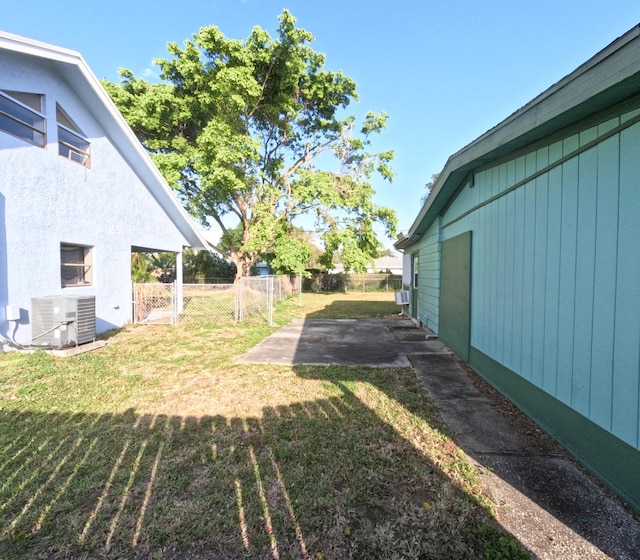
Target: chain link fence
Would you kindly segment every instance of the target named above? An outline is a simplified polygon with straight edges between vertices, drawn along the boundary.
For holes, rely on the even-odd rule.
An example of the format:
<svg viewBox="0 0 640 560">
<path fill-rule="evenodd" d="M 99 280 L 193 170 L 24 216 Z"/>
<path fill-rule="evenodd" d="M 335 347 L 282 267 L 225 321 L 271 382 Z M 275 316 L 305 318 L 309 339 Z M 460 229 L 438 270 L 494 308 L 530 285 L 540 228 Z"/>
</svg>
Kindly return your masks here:
<svg viewBox="0 0 640 560">
<path fill-rule="evenodd" d="M 316 274 L 303 279 L 303 292 L 379 292 L 396 291 L 402 289 L 402 276 L 390 274 L 368 274 L 362 275 L 343 273 L 338 273 L 334 274 Z"/>
<path fill-rule="evenodd" d="M 288 276 L 284 275 L 244 277 L 235 282 L 198 284 L 183 284 L 182 295 L 183 308 L 179 312 L 177 289 L 177 283 L 155 283 L 133 284 L 134 308 L 134 322 L 148 324 L 175 324 L 179 321 L 200 322 L 242 322 L 254 320 L 273 324 L 273 315 L 275 304 L 300 292 L 301 284 L 303 292 L 376 292 L 397 291 L 402 289 L 402 279 L 401 275 L 375 274 L 361 275 L 345 274 L 317 274 L 310 277 Z"/>
<path fill-rule="evenodd" d="M 177 296 L 177 285 L 158 283 L 134 284 L 134 322 L 148 324 L 174 324 L 179 321 L 200 322 L 244 322 L 250 320 L 257 320 L 273 324 L 273 316 L 274 306 L 280 301 L 288 298 L 300 291 L 300 279 L 296 276 L 256 276 L 242 278 L 234 283 L 202 284 L 183 284 L 183 309 L 178 313 Z"/>
<path fill-rule="evenodd" d="M 152 283 L 133 283 L 133 319 L 134 323 L 143 324 L 175 324 L 177 321 L 177 288 L 176 283 L 165 283 L 156 282 Z"/>
<path fill-rule="evenodd" d="M 237 288 L 233 283 L 227 284 L 183 284 L 183 309 L 180 315 L 180 320 L 211 322 L 218 322 L 237 321 Z"/>
</svg>

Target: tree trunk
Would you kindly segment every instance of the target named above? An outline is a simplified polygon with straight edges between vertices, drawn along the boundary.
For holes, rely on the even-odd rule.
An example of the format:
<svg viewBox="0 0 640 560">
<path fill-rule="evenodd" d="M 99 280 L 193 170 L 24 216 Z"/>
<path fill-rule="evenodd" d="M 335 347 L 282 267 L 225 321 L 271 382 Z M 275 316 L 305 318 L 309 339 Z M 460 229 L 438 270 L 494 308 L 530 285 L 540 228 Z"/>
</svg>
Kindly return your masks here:
<svg viewBox="0 0 640 560">
<path fill-rule="evenodd" d="M 237 253 L 232 255 L 232 259 L 236 266 L 236 275 L 235 280 L 237 281 L 241 278 L 245 276 L 250 276 L 252 268 L 256 263 L 258 257 L 257 253 Z"/>
</svg>

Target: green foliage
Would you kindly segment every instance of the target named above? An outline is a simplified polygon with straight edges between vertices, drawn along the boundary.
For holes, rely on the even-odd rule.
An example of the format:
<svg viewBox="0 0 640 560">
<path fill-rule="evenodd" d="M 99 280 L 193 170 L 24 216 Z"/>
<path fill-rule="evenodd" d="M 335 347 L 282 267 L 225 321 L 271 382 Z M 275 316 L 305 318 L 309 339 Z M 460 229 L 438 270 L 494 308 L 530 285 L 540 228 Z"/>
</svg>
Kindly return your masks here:
<svg viewBox="0 0 640 560">
<path fill-rule="evenodd" d="M 151 258 L 154 277 L 155 275 L 159 281 L 165 283 L 170 283 L 176 280 L 176 257 L 175 253 L 169 252 L 161 252 L 157 253 L 152 253 Z"/>
<path fill-rule="evenodd" d="M 236 272 L 235 266 L 216 254 L 209 251 L 193 251 L 188 249 L 183 252 L 183 278 L 185 283 L 195 283 L 216 278 L 233 278 Z"/>
<path fill-rule="evenodd" d="M 156 281 L 152 271 L 153 268 L 151 256 L 149 254 L 141 252 L 133 252 L 131 258 L 131 271 L 132 281 L 135 283 L 142 283 Z"/>
<path fill-rule="evenodd" d="M 233 278 L 235 274 L 235 266 L 219 256 L 208 251 L 193 251 L 186 248 L 183 253 L 183 279 L 185 283 L 194 283 L 215 278 Z M 171 252 L 150 253 L 134 252 L 132 256 L 132 281 L 136 283 L 155 282 L 174 282 L 175 276 L 176 254 Z"/>
<path fill-rule="evenodd" d="M 475 529 L 476 536 L 483 546 L 485 557 L 488 560 L 530 560 L 530 555 L 523 550 L 513 535 L 498 530 L 495 526 L 484 523 L 479 523 Z"/>
<path fill-rule="evenodd" d="M 294 227 L 290 227 L 281 235 L 277 236 L 270 251 L 264 256 L 272 271 L 277 274 L 297 274 L 306 273 L 311 269 L 316 269 L 320 266 L 319 259 L 324 252 L 315 245 L 311 234 L 299 228 Z"/>
<path fill-rule="evenodd" d="M 421 203 L 423 206 L 426 202 L 440 176 L 440 173 L 436 173 L 431 175 L 431 180 L 425 184 L 426 193 L 421 197 Z"/>
<path fill-rule="evenodd" d="M 312 257 L 312 251 L 308 244 L 302 240 L 299 240 L 286 237 L 280 237 L 275 241 L 274 254 L 274 258 L 270 260 L 271 269 L 277 274 L 299 274 L 305 272 L 306 262 Z"/>
<path fill-rule="evenodd" d="M 151 84 L 122 69 L 120 84 L 103 82 L 106 89 L 190 213 L 204 223 L 214 220 L 223 229 L 223 243 L 215 248 L 237 264 L 238 275 L 245 275 L 260 257 L 275 251 L 276 268 L 297 272 L 309 255 L 300 240 L 290 235 L 294 219 L 302 214 L 315 216 L 317 230 L 328 248 L 324 262 L 329 263 L 338 249 L 357 270 L 377 256 L 379 246 L 372 225 L 383 223 L 390 237 L 395 236 L 396 220 L 394 211 L 374 205 L 371 181 L 376 174 L 391 182 L 393 152 L 371 152 L 371 136 L 383 132 L 389 115 L 369 112 L 358 130 L 354 116 L 341 116 L 344 109 L 357 98 L 355 82 L 341 73 L 326 70 L 324 55 L 311 49 L 312 34 L 295 26 L 295 18 L 285 9 L 280 16 L 276 39 L 256 26 L 245 41 L 227 39 L 216 26 L 204 27 L 181 47 L 173 42 L 168 45 L 170 58 L 155 60 L 161 70 L 161 83 Z M 240 227 L 232 233 L 226 223 L 230 216 Z"/>
</svg>

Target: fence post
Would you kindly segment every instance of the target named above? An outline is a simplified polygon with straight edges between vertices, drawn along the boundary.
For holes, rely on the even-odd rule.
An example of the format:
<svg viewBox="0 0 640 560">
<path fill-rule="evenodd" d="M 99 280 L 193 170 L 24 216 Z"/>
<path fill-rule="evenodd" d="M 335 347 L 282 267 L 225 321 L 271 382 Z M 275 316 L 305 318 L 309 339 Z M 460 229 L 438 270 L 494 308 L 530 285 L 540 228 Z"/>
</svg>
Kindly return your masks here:
<svg viewBox="0 0 640 560">
<path fill-rule="evenodd" d="M 239 321 L 244 324 L 246 307 L 245 292 L 246 284 L 245 277 L 242 277 L 240 281 L 239 302 Z"/>
<path fill-rule="evenodd" d="M 274 291 L 274 279 L 273 275 L 268 277 L 267 292 L 267 296 L 268 316 L 269 326 L 275 326 L 273 321 Z"/>
<path fill-rule="evenodd" d="M 235 287 L 234 292 L 234 319 L 235 323 L 240 321 L 239 305 L 239 294 L 240 286 L 241 282 L 237 281 L 235 282 L 234 283 Z"/>
<path fill-rule="evenodd" d="M 171 324 L 176 325 L 178 322 L 179 307 L 178 306 L 178 283 L 175 279 L 171 286 L 172 296 L 172 309 Z"/>
<path fill-rule="evenodd" d="M 132 281 L 132 324 L 137 324 L 137 294 L 136 283 Z"/>
</svg>

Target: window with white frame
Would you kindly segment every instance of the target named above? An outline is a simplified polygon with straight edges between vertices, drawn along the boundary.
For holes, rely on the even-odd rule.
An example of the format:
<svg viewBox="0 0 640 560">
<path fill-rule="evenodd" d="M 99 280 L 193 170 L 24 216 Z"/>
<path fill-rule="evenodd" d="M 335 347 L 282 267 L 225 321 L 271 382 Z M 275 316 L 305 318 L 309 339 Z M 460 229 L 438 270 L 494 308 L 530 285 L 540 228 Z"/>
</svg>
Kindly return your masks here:
<svg viewBox="0 0 640 560">
<path fill-rule="evenodd" d="M 60 248 L 61 278 L 61 287 L 88 286 L 92 286 L 92 247 L 88 246 L 61 243 Z"/>
<path fill-rule="evenodd" d="M 91 144 L 84 134 L 80 129 L 60 106 L 56 103 L 56 116 L 58 127 L 58 135 L 59 155 L 82 165 L 86 167 L 90 167 L 91 160 L 90 151 Z"/>
<path fill-rule="evenodd" d="M 412 255 L 412 285 L 414 289 L 418 289 L 418 270 L 419 258 L 417 254 L 413 254 L 415 255 Z"/>
<path fill-rule="evenodd" d="M 0 130 L 44 149 L 46 143 L 46 120 L 42 112 L 43 95 L 5 90 L 1 90 L 0 95 Z"/>
</svg>

